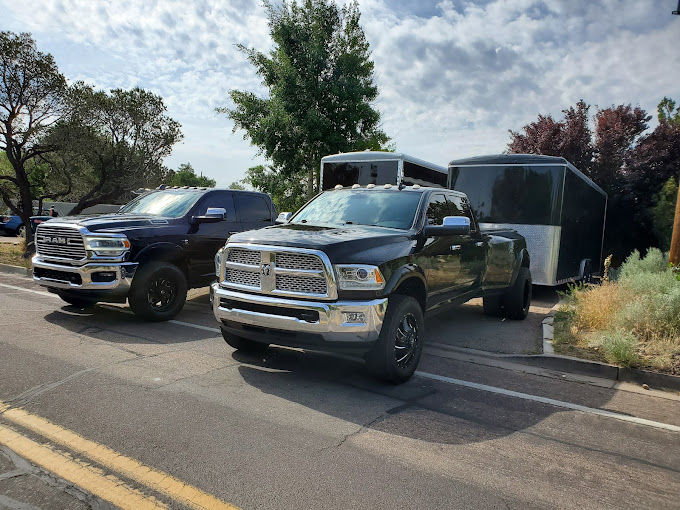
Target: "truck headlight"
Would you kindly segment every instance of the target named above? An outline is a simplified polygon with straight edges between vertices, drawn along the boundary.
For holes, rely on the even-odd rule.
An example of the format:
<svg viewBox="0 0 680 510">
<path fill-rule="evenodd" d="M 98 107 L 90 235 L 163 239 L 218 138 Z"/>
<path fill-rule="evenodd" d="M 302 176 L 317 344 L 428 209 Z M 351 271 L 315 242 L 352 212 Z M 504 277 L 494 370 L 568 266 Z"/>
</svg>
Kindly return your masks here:
<svg viewBox="0 0 680 510">
<path fill-rule="evenodd" d="M 339 288 L 342 290 L 379 290 L 384 288 L 385 282 L 380 270 L 376 266 L 364 265 L 350 265 L 340 264 L 334 266 L 338 276 Z"/>
<path fill-rule="evenodd" d="M 125 237 L 108 237 L 86 236 L 84 238 L 85 249 L 88 251 L 92 251 L 98 255 L 103 256 L 111 256 L 113 257 L 122 255 L 127 250 L 130 248 L 130 241 Z"/>
</svg>

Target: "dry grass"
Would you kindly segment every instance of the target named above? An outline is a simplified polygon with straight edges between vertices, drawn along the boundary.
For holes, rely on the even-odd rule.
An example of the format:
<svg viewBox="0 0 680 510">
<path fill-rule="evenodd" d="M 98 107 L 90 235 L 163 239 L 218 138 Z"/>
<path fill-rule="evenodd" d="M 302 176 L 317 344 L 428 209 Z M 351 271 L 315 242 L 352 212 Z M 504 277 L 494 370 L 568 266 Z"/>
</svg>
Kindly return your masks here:
<svg viewBox="0 0 680 510">
<path fill-rule="evenodd" d="M 617 282 L 606 282 L 599 287 L 573 287 L 566 297 L 566 305 L 555 319 L 555 345 L 557 352 L 593 359 L 605 360 L 619 365 L 654 369 L 680 375 L 680 285 L 660 251 L 652 249 L 643 260 L 636 251 L 629 257 L 621 268 Z"/>
<path fill-rule="evenodd" d="M 25 243 L 21 238 L 17 238 L 19 244 L 7 243 L 0 243 L 0 263 L 5 264 L 29 268 L 31 267 L 31 260 L 23 257 Z"/>
</svg>

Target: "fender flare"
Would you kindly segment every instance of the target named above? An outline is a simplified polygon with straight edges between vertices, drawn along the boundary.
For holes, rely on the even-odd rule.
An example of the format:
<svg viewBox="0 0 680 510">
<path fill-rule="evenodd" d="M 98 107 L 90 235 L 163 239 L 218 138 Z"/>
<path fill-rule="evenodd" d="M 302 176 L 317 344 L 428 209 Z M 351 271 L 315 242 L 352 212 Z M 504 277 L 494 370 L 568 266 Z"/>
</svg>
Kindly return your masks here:
<svg viewBox="0 0 680 510">
<path fill-rule="evenodd" d="M 514 286 L 519 272 L 520 267 L 525 267 L 530 268 L 530 257 L 527 248 L 522 248 L 518 254 L 515 261 L 511 281 L 509 287 Z"/>
<path fill-rule="evenodd" d="M 422 286 L 423 292 L 421 296 L 413 296 L 417 297 L 424 311 L 426 308 L 428 288 L 427 281 L 423 272 L 422 268 L 414 264 L 411 264 L 400 267 L 392 273 L 384 289 L 384 295 L 394 294 L 400 288 L 405 284 L 410 285 L 412 281 L 414 285 Z"/>
<path fill-rule="evenodd" d="M 170 262 L 177 265 L 180 269 L 186 273 L 187 269 L 187 255 L 183 248 L 175 243 L 165 242 L 158 242 L 146 246 L 135 255 L 133 262 L 144 263 L 152 254 L 157 256 L 152 259 Z M 160 256 L 156 255 L 157 251 Z"/>
</svg>

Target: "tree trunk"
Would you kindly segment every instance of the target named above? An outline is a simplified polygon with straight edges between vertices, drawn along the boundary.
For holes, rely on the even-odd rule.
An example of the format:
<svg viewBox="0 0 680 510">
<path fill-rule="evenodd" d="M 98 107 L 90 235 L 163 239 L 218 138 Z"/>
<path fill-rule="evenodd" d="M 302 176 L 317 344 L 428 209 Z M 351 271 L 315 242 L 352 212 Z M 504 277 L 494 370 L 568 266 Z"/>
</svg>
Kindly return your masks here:
<svg viewBox="0 0 680 510">
<path fill-rule="evenodd" d="M 674 221 L 674 225 L 671 242 L 669 258 L 669 262 L 673 264 L 677 267 L 680 266 L 680 185 L 678 188 L 678 195 L 676 202 Z"/>
</svg>

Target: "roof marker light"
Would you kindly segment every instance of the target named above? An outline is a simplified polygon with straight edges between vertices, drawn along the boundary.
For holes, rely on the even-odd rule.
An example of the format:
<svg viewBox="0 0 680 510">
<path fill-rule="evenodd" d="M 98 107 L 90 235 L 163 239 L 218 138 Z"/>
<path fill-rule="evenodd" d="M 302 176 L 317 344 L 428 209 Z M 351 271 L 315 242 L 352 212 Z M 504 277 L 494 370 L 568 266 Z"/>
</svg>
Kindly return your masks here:
<svg viewBox="0 0 680 510">
<path fill-rule="evenodd" d="M 338 190 L 343 189 L 343 186 L 339 184 L 337 185 L 336 185 L 334 189 Z"/>
<path fill-rule="evenodd" d="M 368 189 L 372 189 L 375 188 L 375 184 L 369 184 L 365 187 Z"/>
<path fill-rule="evenodd" d="M 421 187 L 420 185 L 416 184 L 411 187 L 414 189 L 420 189 Z"/>
<path fill-rule="evenodd" d="M 352 189 L 356 189 L 360 187 L 360 185 L 358 184 L 353 184 L 352 187 Z"/>
<path fill-rule="evenodd" d="M 385 184 L 384 187 L 384 189 L 389 189 L 393 186 L 390 184 Z"/>
</svg>

